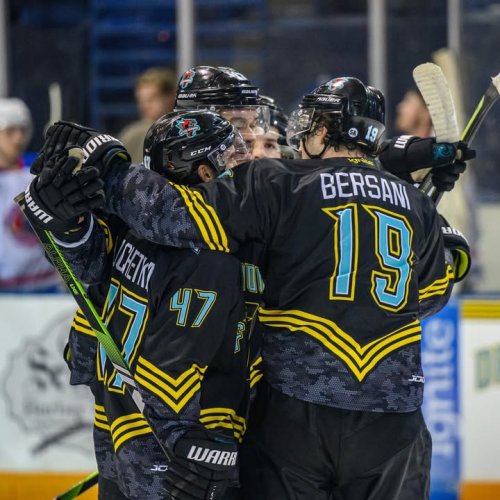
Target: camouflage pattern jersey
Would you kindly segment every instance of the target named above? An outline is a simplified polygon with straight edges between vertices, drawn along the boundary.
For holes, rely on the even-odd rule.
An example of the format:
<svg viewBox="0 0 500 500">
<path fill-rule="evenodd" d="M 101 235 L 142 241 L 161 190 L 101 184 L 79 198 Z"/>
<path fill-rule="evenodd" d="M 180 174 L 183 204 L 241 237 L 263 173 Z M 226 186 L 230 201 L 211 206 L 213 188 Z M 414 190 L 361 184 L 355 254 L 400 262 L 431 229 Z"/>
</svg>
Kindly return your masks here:
<svg viewBox="0 0 500 500">
<path fill-rule="evenodd" d="M 431 200 L 409 184 L 378 168 L 371 160 L 359 158 L 334 158 L 319 160 L 261 160 L 241 165 L 212 182 L 191 188 L 166 183 L 160 176 L 139 166 L 115 168 L 106 179 L 107 210 L 125 220 L 135 232 L 157 243 L 185 247 L 199 246 L 223 252 L 236 252 L 241 245 L 251 240 L 266 246 L 262 269 L 265 285 L 259 319 L 265 328 L 262 367 L 266 380 L 279 391 L 302 400 L 343 409 L 388 412 L 409 412 L 421 406 L 424 384 L 420 355 L 421 328 L 419 320 L 443 307 L 449 298 L 454 278 L 451 253 L 444 248 L 440 219 Z M 90 251 L 100 240 L 94 231 L 85 243 Z"/>
</svg>

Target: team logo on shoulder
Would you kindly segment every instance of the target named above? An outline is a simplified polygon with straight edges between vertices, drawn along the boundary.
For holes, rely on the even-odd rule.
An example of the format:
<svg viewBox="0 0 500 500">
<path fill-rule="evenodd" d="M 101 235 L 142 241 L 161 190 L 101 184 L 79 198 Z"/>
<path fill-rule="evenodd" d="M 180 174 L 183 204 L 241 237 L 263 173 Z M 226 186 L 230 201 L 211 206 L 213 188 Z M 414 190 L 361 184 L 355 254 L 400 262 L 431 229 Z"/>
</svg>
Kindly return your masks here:
<svg viewBox="0 0 500 500">
<path fill-rule="evenodd" d="M 179 132 L 178 133 L 179 137 L 185 136 L 188 138 L 192 138 L 196 136 L 198 131 L 202 128 L 198 124 L 196 119 L 185 118 L 187 119 L 180 119 L 176 121 L 176 126 Z"/>
<path fill-rule="evenodd" d="M 182 76 L 179 82 L 179 87 L 183 89 L 184 89 L 190 85 L 193 81 L 194 77 L 196 73 L 193 69 L 188 69 Z"/>
</svg>

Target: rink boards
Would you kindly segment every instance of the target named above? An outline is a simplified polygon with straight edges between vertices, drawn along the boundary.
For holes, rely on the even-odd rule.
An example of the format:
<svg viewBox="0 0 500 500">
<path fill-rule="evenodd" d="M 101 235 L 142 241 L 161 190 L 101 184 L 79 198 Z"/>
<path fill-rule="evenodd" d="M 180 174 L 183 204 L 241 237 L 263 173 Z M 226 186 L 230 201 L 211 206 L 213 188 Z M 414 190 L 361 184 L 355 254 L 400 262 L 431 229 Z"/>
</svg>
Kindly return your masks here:
<svg viewBox="0 0 500 500">
<path fill-rule="evenodd" d="M 92 446 L 93 406 L 89 391 L 68 385 L 69 373 L 61 355 L 76 306 L 70 296 L 0 296 L 0 329 L 3 341 L 0 353 L 0 469 L 0 499 L 48 499 L 61 492 L 96 468 Z M 424 412 L 428 426 L 433 436 L 433 471 L 432 500 L 491 500 L 500 498 L 500 297 L 490 298 L 468 298 L 451 303 L 438 315 L 424 323 L 422 355 L 426 379 Z M 86 499 L 97 498 L 95 489 L 79 498 Z"/>
</svg>

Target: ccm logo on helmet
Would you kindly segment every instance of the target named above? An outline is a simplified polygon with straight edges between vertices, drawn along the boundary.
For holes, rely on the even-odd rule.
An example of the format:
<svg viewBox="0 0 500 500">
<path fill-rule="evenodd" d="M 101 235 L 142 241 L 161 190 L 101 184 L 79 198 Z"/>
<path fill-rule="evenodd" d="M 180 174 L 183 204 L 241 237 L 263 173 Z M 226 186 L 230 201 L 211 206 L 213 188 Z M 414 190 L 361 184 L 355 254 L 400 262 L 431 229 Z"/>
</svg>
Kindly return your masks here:
<svg viewBox="0 0 500 500">
<path fill-rule="evenodd" d="M 109 135 L 103 134 L 94 137 L 86 143 L 83 147 L 84 153 L 84 157 L 83 162 L 85 163 L 91 154 L 96 151 L 98 147 L 106 143 L 113 141 L 119 142 L 117 139 Z"/>
<path fill-rule="evenodd" d="M 227 466 L 232 466 L 236 465 L 238 452 L 221 451 L 221 450 L 198 447 L 193 445 L 190 449 L 187 458 L 195 461 L 202 462 L 209 464 L 213 464 Z"/>
<path fill-rule="evenodd" d="M 197 150 L 192 151 L 190 154 L 190 156 L 194 156 L 205 153 L 206 152 L 211 150 L 211 146 L 206 146 L 208 147 L 201 148 Z"/>
</svg>

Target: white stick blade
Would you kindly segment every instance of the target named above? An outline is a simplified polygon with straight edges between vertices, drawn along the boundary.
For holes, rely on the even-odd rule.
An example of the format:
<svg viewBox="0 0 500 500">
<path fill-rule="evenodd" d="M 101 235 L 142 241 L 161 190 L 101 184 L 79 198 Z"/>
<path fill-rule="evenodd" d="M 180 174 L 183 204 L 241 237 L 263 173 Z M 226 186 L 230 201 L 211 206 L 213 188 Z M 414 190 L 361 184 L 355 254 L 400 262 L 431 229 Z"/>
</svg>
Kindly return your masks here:
<svg viewBox="0 0 500 500">
<path fill-rule="evenodd" d="M 422 95 L 431 116 L 437 140 L 441 142 L 455 142 L 459 140 L 459 134 L 453 99 L 445 77 L 440 67 L 433 63 L 424 63 L 416 67 L 413 72 L 413 76 L 416 84 Z"/>
</svg>

